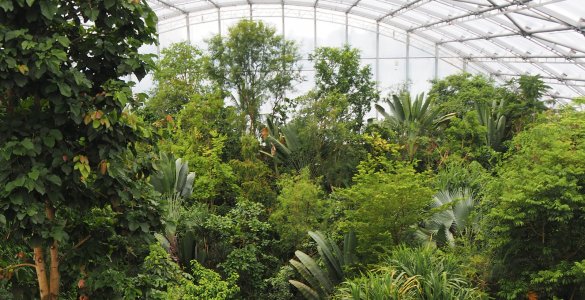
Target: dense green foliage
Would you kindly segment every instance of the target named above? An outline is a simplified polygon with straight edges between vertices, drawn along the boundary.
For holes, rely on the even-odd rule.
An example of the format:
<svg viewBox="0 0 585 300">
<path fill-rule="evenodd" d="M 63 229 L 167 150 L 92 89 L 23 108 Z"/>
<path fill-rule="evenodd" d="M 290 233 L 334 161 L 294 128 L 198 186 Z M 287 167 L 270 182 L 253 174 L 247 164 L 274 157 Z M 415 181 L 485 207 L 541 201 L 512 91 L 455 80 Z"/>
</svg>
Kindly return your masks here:
<svg viewBox="0 0 585 300">
<path fill-rule="evenodd" d="M 535 291 L 547 298 L 555 296 L 565 298 L 580 298 L 585 295 L 582 268 L 584 257 L 583 250 L 585 238 L 582 233 L 585 225 L 583 218 L 585 199 L 585 139 L 585 115 L 580 112 L 565 111 L 557 115 L 546 116 L 540 123 L 516 136 L 512 141 L 513 147 L 508 151 L 505 163 L 497 169 L 497 177 L 489 188 L 490 194 L 485 204 L 490 208 L 485 224 L 493 229 L 487 235 L 487 240 L 498 264 L 497 273 L 501 288 L 500 295 L 513 299 L 530 291 Z"/>
<path fill-rule="evenodd" d="M 359 239 L 357 252 L 365 262 L 377 259 L 381 255 L 388 253 L 392 246 L 407 242 L 410 238 L 414 225 L 423 220 L 425 209 L 429 206 L 433 191 L 429 188 L 428 175 L 417 173 L 410 165 L 402 163 L 393 163 L 382 159 L 382 168 L 377 171 L 368 160 L 360 165 L 359 170 L 354 179 L 355 184 L 349 188 L 335 192 L 334 196 L 340 203 L 343 216 L 338 225 L 342 230 L 354 230 Z"/>
<path fill-rule="evenodd" d="M 310 59 L 314 61 L 315 73 L 315 88 L 317 97 L 331 93 L 336 93 L 344 95 L 347 99 L 348 105 L 348 114 L 352 117 L 354 124 L 353 129 L 357 130 L 361 129 L 365 114 L 371 110 L 372 103 L 378 99 L 378 93 L 375 82 L 372 79 L 372 73 L 370 65 L 360 66 L 360 54 L 358 49 L 353 49 L 346 45 L 342 48 L 323 47 L 316 49 L 314 53 L 310 55 Z"/>
<path fill-rule="evenodd" d="M 500 86 L 481 76 L 458 74 L 434 81 L 427 98 L 402 91 L 375 105 L 385 118 L 364 123 L 364 117 L 380 97 L 370 67 L 361 64 L 359 51 L 348 46 L 318 48 L 309 56 L 315 68 L 315 87 L 293 100 L 286 96 L 301 79 L 297 44 L 278 35 L 276 29 L 260 21 L 241 20 L 223 35 L 209 38 L 205 51 L 184 43 L 170 45 L 155 64 L 151 56 L 137 53 L 140 46 L 155 42 L 156 16 L 140 1 L 112 0 L 90 1 L 0 1 L 0 245 L 0 299 L 431 299 L 580 299 L 585 297 L 585 113 L 568 106 L 548 108 L 545 101 L 549 87 L 537 76 L 524 75 Z M 155 85 L 148 95 L 132 95 L 132 84 L 119 79 L 133 73 L 139 79 L 152 70 Z"/>
<path fill-rule="evenodd" d="M 303 169 L 299 175 L 283 175 L 278 182 L 281 191 L 277 199 L 278 202 L 269 219 L 280 236 L 281 246 L 288 252 L 293 251 L 301 247 L 303 242 L 307 237 L 306 233 L 311 230 L 324 229 L 325 217 L 327 213 L 326 201 L 323 199 L 324 195 L 319 186 L 311 181 L 308 169 Z"/>
<path fill-rule="evenodd" d="M 157 87 L 153 92 L 152 96 L 148 101 L 147 111 L 154 117 L 161 118 L 168 114 L 175 114 L 179 112 L 183 106 L 190 102 L 191 98 L 199 94 L 204 94 L 209 88 L 205 86 L 204 81 L 206 74 L 204 71 L 204 61 L 201 50 L 186 43 L 176 43 L 161 51 L 161 59 L 157 61 L 155 70 L 153 73 L 153 79 Z"/>
<path fill-rule="evenodd" d="M 486 295 L 479 290 L 472 287 L 460 273 L 460 262 L 453 254 L 445 253 L 429 247 L 417 248 L 409 248 L 402 246 L 395 249 L 389 258 L 388 258 L 376 268 L 359 277 L 347 281 L 339 287 L 334 299 L 398 299 L 402 300 L 421 299 L 429 300 L 434 299 L 487 299 Z"/>
<path fill-rule="evenodd" d="M 136 1 L 2 1 L 0 7 L 0 35 L 2 51 L 0 55 L 0 108 L 3 112 L 0 122 L 0 220 L 3 236 L 28 252 L 34 249 L 34 257 L 28 254 L 26 261 L 35 267 L 39 289 L 28 291 L 24 298 L 39 296 L 44 299 L 57 299 L 61 288 L 67 289 L 86 276 L 88 284 L 83 293 L 101 295 L 105 297 L 118 297 L 125 292 L 125 283 L 134 276 L 153 239 L 152 233 L 161 228 L 160 209 L 164 202 L 158 200 L 146 179 L 152 169 L 145 155 L 135 155 L 135 143 L 149 138 L 149 130 L 142 125 L 138 117 L 124 108 L 137 102 L 130 89 L 131 85 L 119 79 L 132 73 L 141 79 L 152 67 L 152 56 L 137 53 L 139 47 L 156 41 L 156 16 L 147 6 Z M 65 291 L 71 296 L 75 297 L 76 292 Z"/>
<path fill-rule="evenodd" d="M 294 82 L 300 79 L 298 46 L 292 41 L 286 40 L 281 36 L 275 34 L 275 29 L 261 22 L 243 20 L 229 29 L 226 36 L 217 35 L 208 41 L 209 49 L 208 72 L 209 76 L 226 94 L 231 96 L 242 116 L 247 118 L 249 133 L 256 134 L 259 118 L 259 107 L 269 99 L 273 100 L 273 113 L 278 113 L 281 117 L 285 116 L 288 100 L 284 94 L 291 89 Z"/>
</svg>

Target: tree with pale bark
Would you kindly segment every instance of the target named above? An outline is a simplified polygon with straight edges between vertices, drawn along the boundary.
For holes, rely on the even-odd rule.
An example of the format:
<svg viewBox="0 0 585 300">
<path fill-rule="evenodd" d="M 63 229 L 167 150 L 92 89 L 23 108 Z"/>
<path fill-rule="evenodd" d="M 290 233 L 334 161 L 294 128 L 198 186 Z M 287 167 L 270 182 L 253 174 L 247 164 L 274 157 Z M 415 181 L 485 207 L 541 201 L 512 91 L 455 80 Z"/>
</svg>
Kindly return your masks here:
<svg viewBox="0 0 585 300">
<path fill-rule="evenodd" d="M 147 254 L 149 242 L 153 240 L 152 232 L 161 228 L 159 208 L 151 187 L 146 180 L 151 168 L 135 151 L 135 143 L 144 139 L 148 132 L 140 126 L 140 120 L 125 108 L 139 103 L 132 94 L 130 83 L 120 79 L 132 74 L 141 79 L 153 67 L 152 56 L 137 53 L 142 45 L 156 42 L 156 16 L 149 7 L 140 1 L 112 0 L 75 1 L 71 0 L 18 1 L 0 1 L 0 144 L 0 222 L 4 243 L 14 243 L 33 252 L 33 260 L 18 265 L 0 266 L 0 271 L 34 267 L 38 283 L 40 300 L 57 299 L 66 287 L 78 286 L 77 294 L 81 297 L 95 295 L 106 298 L 121 297 L 128 293 L 121 279 L 134 277 L 132 265 L 140 264 Z"/>
</svg>

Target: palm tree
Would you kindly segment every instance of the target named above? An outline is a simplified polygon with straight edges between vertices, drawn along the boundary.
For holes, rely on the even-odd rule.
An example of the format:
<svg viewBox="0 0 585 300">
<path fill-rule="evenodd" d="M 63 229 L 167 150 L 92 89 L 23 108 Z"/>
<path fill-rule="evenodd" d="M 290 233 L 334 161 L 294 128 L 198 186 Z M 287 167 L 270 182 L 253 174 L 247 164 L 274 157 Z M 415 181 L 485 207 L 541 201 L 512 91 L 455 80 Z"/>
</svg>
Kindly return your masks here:
<svg viewBox="0 0 585 300">
<path fill-rule="evenodd" d="M 450 119 L 456 114 L 452 113 L 446 114 L 441 113 L 438 107 L 433 106 L 430 99 L 424 97 L 424 93 L 419 94 L 413 101 L 409 92 L 404 92 L 399 95 L 392 95 L 392 99 L 384 99 L 390 109 L 389 113 L 379 104 L 374 105 L 378 112 L 383 115 L 385 119 L 393 129 L 397 131 L 406 147 L 408 157 L 412 160 L 419 146 L 421 137 L 425 135 Z"/>
</svg>

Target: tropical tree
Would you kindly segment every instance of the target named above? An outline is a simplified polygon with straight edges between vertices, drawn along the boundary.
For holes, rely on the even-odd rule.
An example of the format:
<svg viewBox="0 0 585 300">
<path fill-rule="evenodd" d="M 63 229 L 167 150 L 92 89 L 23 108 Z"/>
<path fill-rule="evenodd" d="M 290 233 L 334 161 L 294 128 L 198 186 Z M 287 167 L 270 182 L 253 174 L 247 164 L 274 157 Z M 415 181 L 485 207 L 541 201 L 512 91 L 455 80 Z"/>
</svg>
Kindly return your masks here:
<svg viewBox="0 0 585 300">
<path fill-rule="evenodd" d="M 344 94 L 349 105 L 347 113 L 351 118 L 353 130 L 358 131 L 362 128 L 365 114 L 371 110 L 371 106 L 379 97 L 375 82 L 372 78 L 372 73 L 370 65 L 360 66 L 360 53 L 358 49 L 346 45 L 342 48 L 326 47 L 317 48 L 309 57 L 314 63 L 315 73 L 316 97 L 320 97 L 325 94 L 334 93 Z"/>
<path fill-rule="evenodd" d="M 168 252 L 163 249 L 160 245 L 154 244 L 150 246 L 150 253 L 145 259 L 141 267 L 141 272 L 138 277 L 142 284 L 144 292 L 141 296 L 150 299 L 182 300 L 191 299 L 226 300 L 235 298 L 239 291 L 236 281 L 238 277 L 237 274 L 232 273 L 224 280 L 214 271 L 204 267 L 195 260 L 190 263 L 190 274 L 183 271 L 171 258 Z"/>
<path fill-rule="evenodd" d="M 257 134 L 260 107 L 271 98 L 275 105 L 282 105 L 286 98 L 285 93 L 293 88 L 293 83 L 301 79 L 300 72 L 298 48 L 294 41 L 286 40 L 280 35 L 276 35 L 276 29 L 260 21 L 242 20 L 229 29 L 227 35 L 216 35 L 208 41 L 209 59 L 207 68 L 210 78 L 232 98 L 243 118 L 247 118 L 248 128 L 248 133 L 253 135 Z"/>
<path fill-rule="evenodd" d="M 413 101 L 409 92 L 403 92 L 398 95 L 392 95 L 392 99 L 384 99 L 390 110 L 389 114 L 381 105 L 376 104 L 376 109 L 382 114 L 389 125 L 399 133 L 401 141 L 406 147 L 406 152 L 409 159 L 413 161 L 418 148 L 422 142 L 422 138 L 443 123 L 444 123 L 454 116 L 454 114 L 444 114 L 436 106 L 432 105 L 430 98 L 425 98 L 423 93 L 419 94 Z"/>
<path fill-rule="evenodd" d="M 392 162 L 382 157 L 375 157 L 362 162 L 358 168 L 358 172 L 354 177 L 355 184 L 348 188 L 335 191 L 332 197 L 338 201 L 338 208 L 342 213 L 337 224 L 341 231 L 354 230 L 359 237 L 357 252 L 363 262 L 376 262 L 377 258 L 385 256 L 393 246 L 409 241 L 412 234 L 414 226 L 425 219 L 425 215 L 433 194 L 430 185 L 428 174 L 417 173 L 411 165 L 398 162 Z M 380 164 L 379 168 L 374 164 Z"/>
<path fill-rule="evenodd" d="M 350 185 L 352 177 L 355 173 L 357 165 L 366 156 L 362 135 L 352 129 L 353 119 L 349 112 L 350 106 L 346 96 L 336 92 L 328 93 L 316 98 L 315 91 L 310 91 L 307 95 L 301 97 L 300 102 L 304 104 L 298 116 L 286 125 L 293 128 L 296 132 L 301 145 L 303 162 L 310 163 L 311 174 L 315 177 L 322 176 L 327 190 L 331 190 L 335 187 L 345 187 Z"/>
<path fill-rule="evenodd" d="M 156 15 L 141 1 L 110 0 L 85 2 L 48 0 L 44 1 L 1 1 L 0 8 L 2 50 L 0 54 L 0 110 L 5 112 L 0 121 L 0 223 L 9 231 L 12 241 L 33 250 L 35 263 L 24 265 L 35 267 L 40 299 L 58 299 L 61 289 L 74 286 L 79 277 L 88 277 L 88 294 L 96 293 L 105 298 L 120 297 L 137 271 L 129 265 L 139 264 L 147 251 L 146 246 L 152 239 L 152 232 L 160 228 L 159 202 L 153 197 L 151 188 L 144 179 L 151 171 L 141 157 L 133 154 L 135 142 L 144 139 L 148 133 L 140 124 L 140 120 L 124 109 L 129 105 L 137 106 L 129 84 L 121 79 L 133 74 L 140 79 L 153 67 L 152 57 L 137 52 L 142 45 L 156 42 Z"/>
<path fill-rule="evenodd" d="M 323 229 L 326 212 L 326 202 L 323 198 L 323 192 L 318 184 L 312 181 L 310 177 L 309 170 L 305 168 L 297 175 L 292 175 L 284 174 L 278 181 L 278 185 L 281 190 L 278 196 L 276 205 L 269 219 L 278 233 L 284 249 L 283 253 L 290 253 L 291 250 L 297 249 L 306 238 L 307 230 Z"/>
<path fill-rule="evenodd" d="M 533 113 L 537 113 L 539 110 L 543 110 L 545 108 L 544 103 L 540 101 L 540 100 L 551 87 L 547 85 L 543 82 L 541 75 L 523 75 L 518 78 L 518 83 L 523 97 L 526 102 Z"/>
<path fill-rule="evenodd" d="M 546 85 L 540 75 L 523 75 L 518 78 L 508 83 L 508 85 L 513 93 L 507 98 L 506 113 L 509 119 L 508 125 L 513 133 L 516 133 L 522 130 L 530 123 L 534 122 L 539 114 L 547 109 L 546 102 L 543 98 L 550 89 L 550 86 Z"/>
<path fill-rule="evenodd" d="M 273 160 L 275 170 L 278 175 L 279 169 L 279 165 L 285 166 L 298 172 L 305 168 L 310 168 L 317 158 L 309 153 L 308 149 L 304 149 L 305 144 L 300 141 L 299 136 L 299 126 L 293 122 L 286 125 L 279 126 L 275 123 L 273 118 L 268 117 L 266 121 L 267 125 L 262 130 L 262 138 L 268 151 L 261 150 L 261 153 L 269 157 Z"/>
<path fill-rule="evenodd" d="M 492 271 L 498 284 L 497 296 L 508 299 L 515 299 L 531 293 L 543 298 L 557 298 L 576 299 L 585 297 L 585 282 L 581 272 L 585 254 L 585 222 L 583 217 L 585 176 L 585 115 L 581 112 L 566 110 L 558 114 L 548 116 L 538 124 L 520 133 L 513 138 L 509 150 L 497 171 L 497 178 L 489 185 L 485 195 L 484 206 L 488 209 L 482 230 L 495 261 Z"/>
<path fill-rule="evenodd" d="M 271 225 L 264 221 L 265 208 L 262 204 L 239 198 L 237 204 L 223 215 L 217 214 L 210 215 L 205 225 L 209 235 L 213 238 L 209 240 L 215 257 L 209 257 L 208 261 L 210 265 L 216 266 L 225 274 L 237 273 L 239 275 L 238 286 L 240 287 L 241 297 L 245 299 L 264 299 L 268 283 L 265 281 L 279 270 L 275 267 L 279 261 L 270 253 L 274 242 L 270 237 L 271 231 Z"/>
<path fill-rule="evenodd" d="M 444 79 L 432 81 L 432 86 L 428 94 L 428 96 L 436 107 L 444 113 L 456 113 L 456 117 L 463 119 L 467 112 L 474 110 L 475 103 L 490 103 L 495 99 L 500 99 L 506 92 L 506 88 L 496 86 L 494 81 L 482 75 L 473 75 L 469 73 L 461 73 L 448 76 Z"/>
<path fill-rule="evenodd" d="M 153 73 L 153 79 L 155 86 L 151 92 L 152 95 L 146 103 L 146 113 L 155 119 L 159 119 L 169 114 L 176 114 L 184 105 L 193 100 L 196 95 L 206 93 L 210 88 L 205 86 L 205 80 L 206 76 L 202 51 L 196 47 L 185 42 L 172 44 L 161 51 L 161 58 L 156 63 L 156 67 Z"/>
</svg>

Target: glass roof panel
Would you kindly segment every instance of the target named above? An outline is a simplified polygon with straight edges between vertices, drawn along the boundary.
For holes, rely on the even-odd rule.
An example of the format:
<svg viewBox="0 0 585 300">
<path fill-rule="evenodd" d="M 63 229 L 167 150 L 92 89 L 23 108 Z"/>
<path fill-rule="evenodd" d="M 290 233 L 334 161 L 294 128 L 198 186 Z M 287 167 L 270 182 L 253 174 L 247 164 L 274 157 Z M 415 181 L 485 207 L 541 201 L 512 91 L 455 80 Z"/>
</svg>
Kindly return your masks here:
<svg viewBox="0 0 585 300">
<path fill-rule="evenodd" d="M 567 18 L 576 22 L 583 21 L 585 8 L 583 0 L 564 0 L 566 1 L 561 1 L 545 6 L 549 9 Z"/>
<path fill-rule="evenodd" d="M 435 44 L 440 47 L 441 57 L 451 56 L 460 65 L 452 64 L 454 68 L 463 68 L 462 59 L 468 60 L 467 71 L 487 73 L 507 73 L 511 76 L 528 72 L 542 74 L 553 84 L 566 87 L 561 92 L 574 95 L 585 92 L 585 82 L 579 74 L 585 74 L 585 6 L 583 0 L 146 0 L 159 17 L 159 29 L 162 45 L 168 45 L 168 39 L 184 39 L 188 31 L 183 27 L 221 21 L 221 26 L 206 26 L 215 29 L 221 27 L 223 31 L 240 18 L 248 18 L 251 10 L 254 17 L 289 18 L 286 23 L 289 28 L 298 18 L 306 21 L 297 35 L 307 35 L 301 40 L 312 40 L 313 24 L 315 15 L 318 21 L 336 24 L 343 32 L 334 34 L 344 36 L 345 26 L 357 29 L 350 31 L 357 34 L 361 28 L 367 32 L 368 39 L 376 40 L 376 31 L 381 36 L 405 43 L 407 32 L 410 36 L 410 45 L 425 53 L 435 53 Z M 352 37 L 350 41 L 360 41 L 360 48 L 369 49 L 360 38 Z M 197 41 L 197 32 L 191 31 L 191 38 Z M 284 17 L 281 4 L 285 6 Z M 327 34 L 322 32 L 319 37 Z"/>
</svg>

